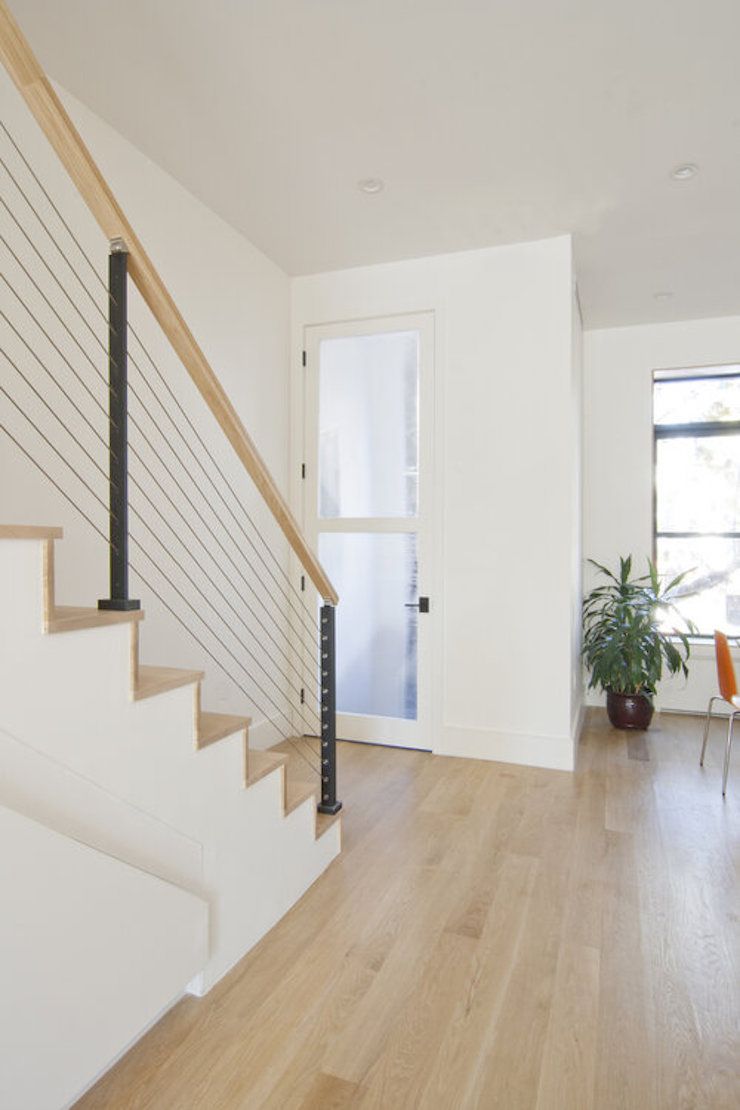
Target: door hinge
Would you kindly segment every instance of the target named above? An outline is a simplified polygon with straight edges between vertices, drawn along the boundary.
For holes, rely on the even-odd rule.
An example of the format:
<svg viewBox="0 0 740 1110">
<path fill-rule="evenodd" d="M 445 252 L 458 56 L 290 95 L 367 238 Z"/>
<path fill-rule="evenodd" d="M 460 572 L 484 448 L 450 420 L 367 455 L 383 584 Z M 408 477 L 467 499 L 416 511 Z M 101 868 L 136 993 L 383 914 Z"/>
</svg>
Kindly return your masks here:
<svg viewBox="0 0 740 1110">
<path fill-rule="evenodd" d="M 303 704 L 305 703 L 305 689 L 301 687 L 300 694 L 300 703 Z"/>
<path fill-rule="evenodd" d="M 306 478 L 306 464 L 302 462 L 301 467 L 301 478 L 304 479 Z"/>
<path fill-rule="evenodd" d="M 307 353 L 305 349 L 302 352 L 302 365 L 304 368 L 307 364 Z"/>
<path fill-rule="evenodd" d="M 300 579 L 301 583 L 300 587 L 302 592 L 305 592 L 305 586 L 306 584 L 305 575 L 302 574 Z"/>
</svg>

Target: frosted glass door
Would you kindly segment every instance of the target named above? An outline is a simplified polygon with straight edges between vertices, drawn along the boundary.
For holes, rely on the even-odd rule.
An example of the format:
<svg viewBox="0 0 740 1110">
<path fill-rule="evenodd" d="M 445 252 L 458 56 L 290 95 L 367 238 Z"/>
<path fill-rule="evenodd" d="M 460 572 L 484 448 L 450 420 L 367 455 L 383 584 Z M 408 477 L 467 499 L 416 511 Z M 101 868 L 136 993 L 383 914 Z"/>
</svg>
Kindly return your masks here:
<svg viewBox="0 0 740 1110">
<path fill-rule="evenodd" d="M 425 316 L 383 322 L 310 329 L 306 377 L 306 439 L 308 450 L 305 511 L 321 561 L 341 598 L 337 611 L 337 690 L 338 734 L 347 738 L 430 747 L 421 735 L 426 714 L 427 677 L 425 673 L 426 625 L 431 615 L 418 613 L 418 600 L 426 590 L 428 492 L 422 460 L 429 457 L 425 421 L 425 361 L 429 358 L 431 319 Z"/>
</svg>

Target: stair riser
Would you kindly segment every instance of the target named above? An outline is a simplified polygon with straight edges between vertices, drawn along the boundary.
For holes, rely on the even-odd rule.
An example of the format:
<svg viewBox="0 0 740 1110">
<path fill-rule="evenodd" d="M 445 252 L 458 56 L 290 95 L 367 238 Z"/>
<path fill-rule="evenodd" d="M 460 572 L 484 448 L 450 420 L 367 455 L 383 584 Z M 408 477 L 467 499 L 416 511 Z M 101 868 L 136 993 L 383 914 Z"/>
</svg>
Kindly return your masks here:
<svg viewBox="0 0 740 1110">
<path fill-rule="evenodd" d="M 0 541 L 0 611 L 3 615 L 3 626 L 13 630 L 13 636 L 23 639 L 42 634 L 44 625 L 44 599 L 45 593 L 44 554 L 45 542 L 36 540 Z"/>
</svg>

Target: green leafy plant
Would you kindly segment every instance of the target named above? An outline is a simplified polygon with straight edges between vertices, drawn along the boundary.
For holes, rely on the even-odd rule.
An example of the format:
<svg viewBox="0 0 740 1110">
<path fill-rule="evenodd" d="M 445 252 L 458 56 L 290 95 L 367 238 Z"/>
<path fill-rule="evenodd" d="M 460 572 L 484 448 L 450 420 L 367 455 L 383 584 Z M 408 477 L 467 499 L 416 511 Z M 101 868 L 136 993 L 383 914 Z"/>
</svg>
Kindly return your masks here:
<svg viewBox="0 0 740 1110">
<path fill-rule="evenodd" d="M 593 589 L 583 602 L 583 657 L 590 674 L 589 687 L 620 694 L 653 696 L 664 669 L 670 674 L 682 673 L 688 675 L 687 661 L 690 655 L 689 635 L 696 633 L 695 627 L 679 615 L 672 602 L 674 593 L 688 571 L 663 586 L 655 566 L 648 560 L 648 574 L 632 577 L 632 556 L 621 557 L 618 575 L 593 560 L 588 560 L 607 581 Z M 668 617 L 676 620 L 676 627 L 666 627 Z"/>
</svg>

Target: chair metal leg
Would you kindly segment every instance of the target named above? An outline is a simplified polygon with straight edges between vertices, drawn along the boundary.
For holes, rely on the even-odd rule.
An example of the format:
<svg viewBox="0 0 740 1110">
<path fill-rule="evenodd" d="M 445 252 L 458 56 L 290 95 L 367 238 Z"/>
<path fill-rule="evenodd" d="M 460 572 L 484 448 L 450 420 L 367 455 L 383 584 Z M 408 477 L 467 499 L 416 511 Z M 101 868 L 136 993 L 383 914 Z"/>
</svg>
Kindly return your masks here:
<svg viewBox="0 0 740 1110">
<path fill-rule="evenodd" d="M 704 763 L 705 753 L 708 740 L 708 736 L 711 719 L 711 715 L 712 707 L 715 701 L 719 700 L 717 696 L 713 696 L 709 700 L 705 722 L 700 759 L 699 764 L 703 767 Z"/>
<path fill-rule="evenodd" d="M 722 792 L 723 798 L 726 794 L 726 790 L 730 761 L 733 733 L 733 729 L 735 718 L 738 714 L 734 712 L 729 716 L 725 756 L 723 774 Z"/>
</svg>

